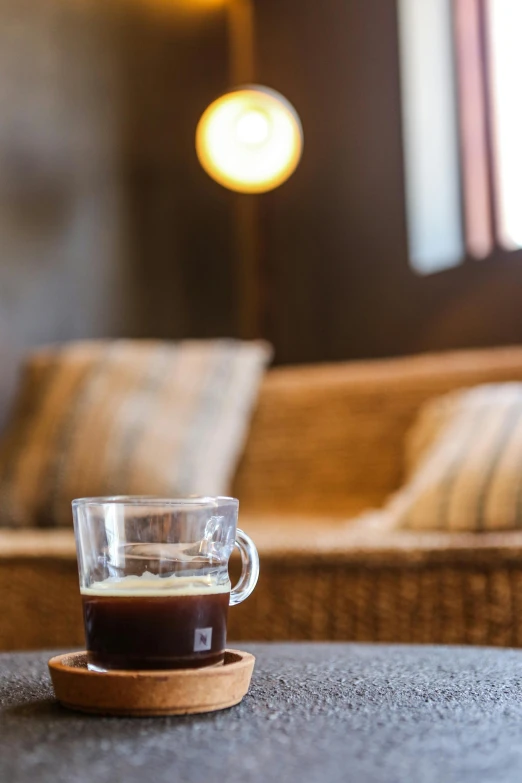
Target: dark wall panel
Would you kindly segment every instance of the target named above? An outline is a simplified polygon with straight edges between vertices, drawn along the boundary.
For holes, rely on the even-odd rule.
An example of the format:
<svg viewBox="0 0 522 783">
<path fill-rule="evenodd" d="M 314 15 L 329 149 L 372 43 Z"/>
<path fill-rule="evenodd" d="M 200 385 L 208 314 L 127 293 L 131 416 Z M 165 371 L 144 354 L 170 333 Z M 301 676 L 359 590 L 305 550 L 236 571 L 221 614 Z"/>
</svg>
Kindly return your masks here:
<svg viewBox="0 0 522 783">
<path fill-rule="evenodd" d="M 136 300 L 137 333 L 142 336 L 179 337 L 188 336 L 201 337 L 234 333 L 236 329 L 233 244 L 233 195 L 209 179 L 198 163 L 194 146 L 195 131 L 198 119 L 209 103 L 228 87 L 228 60 L 226 15 L 223 9 L 194 11 L 193 16 L 150 12 L 146 2 L 125 39 L 123 58 L 125 81 L 123 88 L 125 108 L 123 150 L 129 223 L 128 227 L 129 255 L 138 288 Z"/>
<path fill-rule="evenodd" d="M 278 362 L 295 362 L 393 355 L 424 350 L 522 342 L 522 252 L 481 262 L 467 260 L 462 267 L 425 278 L 417 276 L 408 266 L 402 151 L 396 0 L 257 0 L 261 80 L 285 93 L 301 114 L 305 133 L 305 148 L 302 163 L 293 178 L 280 189 L 263 197 L 261 202 L 264 270 L 269 294 L 265 317 L 267 333 L 276 346 Z"/>
</svg>

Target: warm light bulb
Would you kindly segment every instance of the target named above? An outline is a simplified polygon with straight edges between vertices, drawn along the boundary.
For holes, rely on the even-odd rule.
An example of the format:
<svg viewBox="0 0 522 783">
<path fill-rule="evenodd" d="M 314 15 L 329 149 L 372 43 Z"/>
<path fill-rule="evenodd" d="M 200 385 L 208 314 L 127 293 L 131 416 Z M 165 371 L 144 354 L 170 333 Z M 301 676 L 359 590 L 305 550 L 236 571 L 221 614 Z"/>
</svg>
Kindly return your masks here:
<svg viewBox="0 0 522 783">
<path fill-rule="evenodd" d="M 237 119 L 235 131 L 237 140 L 242 143 L 256 145 L 265 142 L 269 136 L 270 128 L 269 118 L 266 113 L 257 109 L 253 109 L 246 112 Z"/>
<path fill-rule="evenodd" d="M 196 149 L 201 165 L 209 175 L 222 185 L 236 191 L 248 193 L 265 192 L 282 184 L 293 172 L 297 166 L 301 155 L 303 141 L 301 125 L 297 114 L 289 102 L 280 94 L 270 89 L 255 84 L 223 95 L 210 105 L 200 119 L 196 133 Z"/>
</svg>

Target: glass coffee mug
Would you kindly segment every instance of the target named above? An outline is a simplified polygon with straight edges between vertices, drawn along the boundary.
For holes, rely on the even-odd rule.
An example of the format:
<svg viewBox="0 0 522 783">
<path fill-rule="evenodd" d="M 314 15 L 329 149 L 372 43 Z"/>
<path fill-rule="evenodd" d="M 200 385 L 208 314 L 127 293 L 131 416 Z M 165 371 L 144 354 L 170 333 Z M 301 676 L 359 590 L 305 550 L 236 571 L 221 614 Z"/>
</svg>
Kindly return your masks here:
<svg viewBox="0 0 522 783">
<path fill-rule="evenodd" d="M 72 502 L 89 667 L 95 670 L 122 669 L 126 670 L 191 668 L 218 665 L 224 660 L 228 606 L 240 603 L 252 593 L 260 573 L 258 554 L 253 541 L 237 527 L 238 500 L 225 497 L 198 497 L 182 499 L 119 496 L 77 499 Z M 242 560 L 242 572 L 238 583 L 232 590 L 228 573 L 228 561 L 235 547 L 239 549 Z"/>
</svg>

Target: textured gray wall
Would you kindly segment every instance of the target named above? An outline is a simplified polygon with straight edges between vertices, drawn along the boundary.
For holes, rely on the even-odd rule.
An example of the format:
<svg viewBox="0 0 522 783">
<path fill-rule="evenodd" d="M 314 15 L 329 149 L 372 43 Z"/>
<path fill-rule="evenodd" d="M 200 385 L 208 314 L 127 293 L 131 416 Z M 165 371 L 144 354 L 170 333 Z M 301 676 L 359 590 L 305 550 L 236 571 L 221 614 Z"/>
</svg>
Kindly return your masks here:
<svg viewBox="0 0 522 783">
<path fill-rule="evenodd" d="M 0 9 L 0 355 L 3 370 L 0 385 L 1 405 L 12 389 L 17 358 L 29 346 L 50 341 L 117 333 L 125 324 L 125 220 L 118 166 L 119 101 L 117 52 L 112 46 L 100 12 L 81 3 L 69 3 L 52 0 L 1 0 Z"/>
<path fill-rule="evenodd" d="M 226 52 L 223 11 L 181 12 L 179 6 L 155 0 L 0 0 L 0 363 L 0 423 L 14 386 L 18 361 L 29 346 L 74 338 L 112 335 L 178 337 L 191 333 L 232 332 L 230 296 L 214 304 L 217 284 L 228 279 L 222 263 L 207 269 L 212 252 L 227 256 L 230 226 L 227 198 L 199 171 L 192 139 L 197 118 L 209 100 L 226 86 Z M 198 304 L 193 322 L 187 314 L 186 299 Z"/>
</svg>

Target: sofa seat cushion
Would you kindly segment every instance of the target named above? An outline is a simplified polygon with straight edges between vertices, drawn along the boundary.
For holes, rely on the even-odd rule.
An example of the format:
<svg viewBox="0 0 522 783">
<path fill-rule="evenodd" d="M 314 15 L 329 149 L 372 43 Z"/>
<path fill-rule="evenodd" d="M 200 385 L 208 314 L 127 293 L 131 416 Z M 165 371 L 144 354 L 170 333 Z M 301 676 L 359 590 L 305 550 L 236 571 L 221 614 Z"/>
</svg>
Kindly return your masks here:
<svg viewBox="0 0 522 783">
<path fill-rule="evenodd" d="M 262 558 L 259 585 L 249 599 L 229 612 L 229 639 L 234 640 L 338 640 L 505 645 L 522 647 L 522 532 L 472 534 L 439 532 L 419 534 L 408 531 L 375 533 L 355 529 L 336 518 L 293 516 L 241 516 L 240 524 L 256 541 Z M 0 650 L 82 646 L 84 642 L 75 548 L 72 532 L 63 530 L 35 531 L 0 530 L 0 592 L 6 597 L 0 615 Z M 232 563 L 233 579 L 239 564 Z"/>
</svg>

